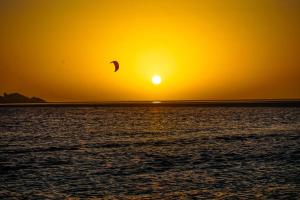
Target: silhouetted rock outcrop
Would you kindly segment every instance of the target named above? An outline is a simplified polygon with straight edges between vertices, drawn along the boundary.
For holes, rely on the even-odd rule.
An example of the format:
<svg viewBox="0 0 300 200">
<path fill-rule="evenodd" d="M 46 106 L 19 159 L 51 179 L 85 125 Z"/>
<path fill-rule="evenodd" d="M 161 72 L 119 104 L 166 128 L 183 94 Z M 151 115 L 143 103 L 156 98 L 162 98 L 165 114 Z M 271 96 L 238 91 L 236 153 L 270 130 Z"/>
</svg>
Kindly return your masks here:
<svg viewBox="0 0 300 200">
<path fill-rule="evenodd" d="M 40 98 L 36 97 L 32 97 L 30 98 L 18 93 L 13 93 L 9 94 L 5 93 L 4 94 L 3 96 L 0 96 L 0 103 L 45 103 L 46 101 Z"/>
</svg>

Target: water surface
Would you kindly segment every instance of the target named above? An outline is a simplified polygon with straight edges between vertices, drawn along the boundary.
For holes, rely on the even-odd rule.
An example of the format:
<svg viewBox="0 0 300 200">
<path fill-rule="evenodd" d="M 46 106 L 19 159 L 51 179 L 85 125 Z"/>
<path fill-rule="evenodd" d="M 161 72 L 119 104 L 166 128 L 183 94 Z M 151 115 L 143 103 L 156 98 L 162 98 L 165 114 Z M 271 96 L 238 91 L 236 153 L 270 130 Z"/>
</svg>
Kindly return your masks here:
<svg viewBox="0 0 300 200">
<path fill-rule="evenodd" d="M 246 199 L 257 198 L 300 199 L 300 108 L 286 107 L 178 107 L 6 107 L 0 107 L 0 198 L 31 198 L 36 199 L 51 198 L 80 198 L 135 199 Z"/>
</svg>

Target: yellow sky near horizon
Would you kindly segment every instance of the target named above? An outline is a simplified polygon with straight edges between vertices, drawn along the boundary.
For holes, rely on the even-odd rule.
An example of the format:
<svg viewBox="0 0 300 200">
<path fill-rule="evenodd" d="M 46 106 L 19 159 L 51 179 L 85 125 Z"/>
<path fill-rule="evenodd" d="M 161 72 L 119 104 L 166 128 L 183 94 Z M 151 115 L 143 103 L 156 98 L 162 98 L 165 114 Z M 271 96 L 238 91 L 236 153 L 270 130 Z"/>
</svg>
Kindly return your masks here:
<svg viewBox="0 0 300 200">
<path fill-rule="evenodd" d="M 96 101 L 119 100 L 174 100 L 187 99 L 208 100 L 239 99 L 300 98 L 300 28 L 299 24 L 300 14 L 300 2 L 293 0 L 247 0 L 243 1 L 233 0 L 224 1 L 220 0 L 205 1 L 197 0 L 150 0 L 146 1 L 112 0 L 76 0 L 72 1 L 64 0 L 28 1 L 13 0 L 0 2 L 0 92 L 20 92 L 29 96 L 38 96 L 50 101 Z M 153 85 L 150 80 L 154 74 L 160 75 L 163 82 L 159 85 Z M 108 63 L 117 59 L 120 63 L 120 70 L 114 74 L 112 64 Z"/>
</svg>

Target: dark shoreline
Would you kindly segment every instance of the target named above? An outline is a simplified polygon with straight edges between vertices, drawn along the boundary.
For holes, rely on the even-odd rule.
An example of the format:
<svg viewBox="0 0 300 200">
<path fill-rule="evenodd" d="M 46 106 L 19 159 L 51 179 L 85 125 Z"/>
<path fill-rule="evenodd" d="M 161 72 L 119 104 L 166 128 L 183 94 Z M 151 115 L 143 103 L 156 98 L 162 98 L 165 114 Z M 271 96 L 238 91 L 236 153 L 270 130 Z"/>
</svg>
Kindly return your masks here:
<svg viewBox="0 0 300 200">
<path fill-rule="evenodd" d="M 253 100 L 242 101 L 139 101 L 117 102 L 80 102 L 60 103 L 62 102 L 56 103 L 12 103 L 0 104 L 0 107 L 300 107 L 300 100 L 257 100 L 253 101 Z"/>
</svg>

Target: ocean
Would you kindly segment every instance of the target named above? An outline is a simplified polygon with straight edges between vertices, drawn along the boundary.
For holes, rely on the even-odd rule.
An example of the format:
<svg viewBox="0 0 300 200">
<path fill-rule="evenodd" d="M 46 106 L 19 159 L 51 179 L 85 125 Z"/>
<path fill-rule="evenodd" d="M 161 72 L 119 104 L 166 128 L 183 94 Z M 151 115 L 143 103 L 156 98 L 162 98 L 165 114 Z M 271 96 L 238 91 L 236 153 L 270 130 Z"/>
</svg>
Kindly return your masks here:
<svg viewBox="0 0 300 200">
<path fill-rule="evenodd" d="M 0 199 L 193 199 L 300 199 L 300 107 L 227 107 L 167 106 L 163 107 L 149 106 L 99 106 L 83 106 L 0 107 Z"/>
</svg>

